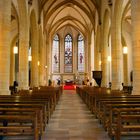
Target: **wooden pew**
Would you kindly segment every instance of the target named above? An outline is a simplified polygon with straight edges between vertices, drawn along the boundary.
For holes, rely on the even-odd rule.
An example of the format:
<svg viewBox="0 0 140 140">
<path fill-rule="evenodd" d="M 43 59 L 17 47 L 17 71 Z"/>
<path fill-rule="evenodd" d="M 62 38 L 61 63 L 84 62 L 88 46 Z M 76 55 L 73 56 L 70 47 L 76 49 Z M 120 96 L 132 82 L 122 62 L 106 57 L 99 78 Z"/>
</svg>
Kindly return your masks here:
<svg viewBox="0 0 140 140">
<path fill-rule="evenodd" d="M 39 91 L 44 91 L 48 92 L 55 91 L 56 93 L 56 101 L 58 102 L 60 98 L 61 94 L 62 96 L 63 87 L 61 86 L 53 86 L 55 87 L 51 86 L 40 86 L 39 89 Z"/>
<path fill-rule="evenodd" d="M 17 115 L 25 115 L 26 114 L 27 115 L 36 114 L 38 126 L 39 132 L 42 136 L 43 128 L 43 123 L 42 110 L 39 109 L 41 108 L 29 108 L 22 106 L 22 108 L 18 106 L 19 107 L 11 106 L 10 105 L 10 109 L 8 106 L 5 106 L 1 107 L 0 105 L 0 114 L 3 115 L 3 114 L 6 115 L 12 115 L 10 114 L 14 115 L 12 114 Z"/>
<path fill-rule="evenodd" d="M 38 91 L 33 91 L 30 95 L 31 97 L 35 97 L 45 99 L 49 101 L 49 109 L 48 107 L 49 111 L 49 113 L 48 111 L 50 117 L 51 115 L 55 109 L 57 102 L 57 91 L 52 90 L 50 91 L 40 90 Z"/>
<path fill-rule="evenodd" d="M 28 108 L 32 108 L 37 107 L 37 106 L 42 108 L 43 110 L 43 114 L 44 128 L 45 130 L 45 125 L 47 124 L 49 117 L 47 112 L 49 107 L 48 104 L 49 104 L 47 100 L 46 99 L 36 98 L 29 96 L 12 96 L 12 97 L 7 95 L 6 97 L 6 95 L 2 96 L 4 97 L 0 96 L 0 104 L 7 104 L 5 105 L 9 104 L 13 105 L 11 104 L 16 104 L 20 105 L 21 103 L 21 106 L 25 106 L 24 105 L 28 107 Z"/>
<path fill-rule="evenodd" d="M 77 86 L 76 89 L 77 92 L 82 99 L 87 105 L 90 110 L 92 111 L 92 105 L 95 103 L 93 103 L 95 99 L 94 99 L 96 95 L 96 93 L 100 93 L 98 92 L 103 91 L 103 88 L 94 87 L 90 86 Z"/>
<path fill-rule="evenodd" d="M 30 135 L 34 136 L 34 140 L 39 140 L 41 137 L 41 131 L 39 131 L 39 125 L 38 110 L 29 110 L 18 108 L 0 108 L 0 136 L 23 136 Z M 30 115 L 29 113 L 28 111 L 30 111 Z"/>
<path fill-rule="evenodd" d="M 122 133 L 118 131 L 119 133 L 116 131 L 113 132 L 112 129 L 118 130 L 116 129 L 118 129 L 117 123 L 112 122 L 113 118 L 112 120 L 113 116 L 115 119 L 113 120 L 118 120 L 117 115 L 114 116 L 111 110 L 118 109 L 125 111 L 123 109 L 126 109 L 130 111 L 131 108 L 133 113 L 133 110 L 138 109 L 140 108 L 140 96 L 138 95 L 130 95 L 125 93 L 121 91 L 112 91 L 105 88 L 94 88 L 96 87 L 91 88 L 91 86 L 88 90 L 88 87 L 77 87 L 77 92 L 79 95 L 87 105 L 89 108 L 95 115 L 103 125 L 108 132 L 108 133 L 111 137 L 112 138 L 117 138 L 114 140 L 120 140 L 120 137 L 117 135 L 123 135 L 127 133 L 125 131 Z M 128 123 L 128 119 L 129 120 L 129 124 L 134 123 L 134 118 L 137 119 L 139 118 L 139 115 L 137 115 L 133 114 L 129 115 L 129 119 L 127 118 L 126 111 L 124 116 L 124 111 L 122 115 L 122 119 L 123 117 Z M 129 131 L 129 136 L 131 133 L 134 134 L 136 129 L 140 134 L 140 128 L 132 125 L 128 125 L 130 126 L 125 127 L 127 126 L 124 127 L 127 130 L 126 128 L 129 128 L 132 132 L 130 133 Z M 121 123 L 121 127 L 123 127 L 123 125 L 125 123 Z M 112 127 L 113 125 L 113 128 Z"/>
<path fill-rule="evenodd" d="M 38 101 L 38 104 L 40 102 L 41 103 L 42 102 L 43 104 L 43 101 L 45 105 L 46 103 L 45 107 L 46 105 L 46 110 L 47 120 L 49 120 L 51 113 L 52 107 L 54 103 L 53 98 L 54 98 L 54 94 L 53 93 L 49 93 L 44 95 L 44 92 L 39 91 L 35 91 L 27 94 L 25 93 L 21 93 L 18 95 L 23 97 L 21 98 L 28 98 L 28 100 L 32 100 L 33 98 L 34 101 Z"/>
<path fill-rule="evenodd" d="M 137 135 L 139 139 L 140 137 L 140 108 L 122 108 L 118 109 L 114 109 L 113 112 L 114 116 L 111 124 L 112 125 L 111 129 L 112 128 L 111 138 L 117 140 L 121 140 L 123 136 L 133 136 L 136 137 Z"/>
<path fill-rule="evenodd" d="M 46 123 L 47 123 L 50 116 L 52 109 L 54 110 L 56 104 L 62 93 L 62 87 L 52 88 L 45 87 L 44 89 L 38 90 L 37 89 L 32 92 L 31 92 L 28 90 L 23 90 L 11 96 L 7 95 L 1 95 L 0 98 L 0 108 L 4 110 L 5 110 L 6 114 L 2 114 L 1 114 L 1 118 L 3 116 L 2 115 L 9 115 L 9 117 L 4 116 L 3 117 L 7 118 L 8 124 L 12 123 L 11 122 L 10 117 L 12 118 L 13 117 L 14 119 L 19 116 L 23 116 L 21 119 L 16 119 L 20 122 L 28 120 L 28 118 L 24 117 L 24 114 L 23 111 L 27 110 L 25 111 L 29 113 L 25 115 L 30 115 L 29 111 L 31 112 L 36 110 L 37 109 L 43 113 L 37 113 L 39 120 L 38 118 L 37 124 L 37 128 L 35 129 L 38 129 L 39 135 L 42 135 L 43 130 L 45 130 Z M 10 132 L 11 130 L 12 129 L 8 126 L 5 128 L 4 126 L 0 126 L 2 131 L 6 130 Z M 15 125 L 14 127 L 13 125 L 13 134 L 17 134 L 18 136 L 18 133 L 14 133 L 14 129 L 18 128 L 20 126 Z M 21 130 L 24 128 L 21 125 L 19 130 Z M 34 139 L 36 140 L 37 139 L 37 135 Z M 6 135 L 6 133 L 3 133 L 3 135 Z M 34 128 L 32 127 L 30 126 L 30 128 Z M 13 108 L 14 110 L 12 113 Z M 16 107 L 17 110 L 15 110 Z M 19 109 L 19 110 L 17 109 L 18 107 Z M 15 112 L 16 114 L 16 115 L 14 114 Z M 34 119 L 36 118 L 34 117 L 33 117 Z M 24 132 L 23 135 L 25 134 Z M 38 134 L 37 132 L 36 135 Z M 22 115 L 21 113 L 22 112 Z M 8 133 L 7 134 L 8 136 Z"/>
<path fill-rule="evenodd" d="M 137 97 L 133 96 L 123 96 L 120 95 L 116 96 L 110 96 L 99 99 L 96 103 L 96 114 L 98 118 L 103 111 L 103 109 L 106 105 L 107 104 L 122 104 L 123 103 L 124 104 L 129 102 L 133 104 L 134 103 L 139 103 L 140 101 L 140 96 L 135 96 Z"/>
<path fill-rule="evenodd" d="M 103 126 L 105 129 L 106 130 L 108 131 L 111 130 L 111 126 L 114 115 L 113 112 L 114 109 L 119 109 L 126 108 L 131 109 L 140 108 L 140 104 L 139 104 L 136 102 L 130 102 L 130 101 L 126 103 L 120 102 L 119 104 L 119 102 L 116 104 L 105 104 L 104 109 L 103 107 L 103 111 L 100 118 L 99 117 L 100 122 L 104 125 Z M 109 133 L 111 133 L 110 131 Z"/>
<path fill-rule="evenodd" d="M 119 96 L 122 95 L 127 95 L 122 92 L 117 90 L 118 91 L 114 90 L 116 91 L 111 91 L 110 89 L 103 87 L 104 88 L 96 87 L 91 87 L 87 86 L 85 87 L 77 87 L 77 92 L 80 92 L 80 96 L 87 105 L 88 107 L 91 111 L 93 113 L 96 115 L 97 115 L 97 111 L 96 107 L 98 106 L 98 102 L 100 98 L 102 98 L 106 97 L 111 96 L 111 95 L 115 97 L 119 95 Z"/>
<path fill-rule="evenodd" d="M 116 116 L 112 111 L 114 109 L 122 109 L 127 108 L 129 111 L 129 109 L 134 110 L 138 108 L 140 108 L 140 96 L 138 95 L 139 96 L 134 96 L 118 97 L 112 97 L 101 99 L 100 98 L 99 105 L 98 118 L 103 125 L 106 131 L 107 129 L 109 136 L 114 137 L 112 136 L 116 136 L 115 135 L 112 129 L 113 129 L 112 126 L 113 126 L 115 130 L 115 126 L 113 121 Z M 130 121 L 130 123 L 134 123 L 132 122 Z M 129 127 L 131 127 L 130 125 Z M 132 128 L 134 128 L 133 126 Z"/>
<path fill-rule="evenodd" d="M 23 91 L 23 90 L 18 93 L 17 95 L 23 96 L 27 97 L 25 96 L 29 96 L 31 98 L 36 98 L 40 100 L 41 100 L 41 101 L 46 99 L 48 101 L 47 110 L 46 108 L 47 116 L 47 123 L 51 115 L 55 109 L 55 107 L 62 93 L 62 86 L 53 87 L 49 86 L 42 86 L 37 89 L 36 87 L 35 90 L 29 91 L 30 90 L 26 91 L 27 90 Z"/>
</svg>

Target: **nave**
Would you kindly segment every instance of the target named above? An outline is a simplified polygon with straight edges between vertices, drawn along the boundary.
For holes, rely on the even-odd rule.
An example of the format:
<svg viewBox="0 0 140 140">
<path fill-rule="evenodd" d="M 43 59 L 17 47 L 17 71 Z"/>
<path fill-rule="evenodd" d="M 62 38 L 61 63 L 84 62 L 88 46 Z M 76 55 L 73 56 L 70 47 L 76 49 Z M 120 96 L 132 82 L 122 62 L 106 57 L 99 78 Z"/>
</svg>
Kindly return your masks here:
<svg viewBox="0 0 140 140">
<path fill-rule="evenodd" d="M 77 94 L 76 95 L 74 90 L 64 90 L 59 102 L 55 110 L 47 127 L 46 133 L 43 138 L 42 140 L 110 140 L 110 139 L 107 134 L 99 123 L 97 119 L 95 119 L 94 115 L 89 111 L 87 107 L 83 102 L 80 97 Z"/>
<path fill-rule="evenodd" d="M 44 130 L 41 136 L 42 136 L 40 140 L 112 140 L 108 136 L 107 132 L 104 128 L 102 123 L 101 125 L 99 122 L 99 118 L 95 120 L 95 115 L 90 112 L 87 106 L 82 100 L 79 95 L 75 93 L 75 90 L 63 90 L 63 94 L 61 96 L 59 101 L 58 101 L 54 111 L 49 120 L 49 123 L 45 125 L 46 127 L 45 132 Z M 23 135 L 18 136 L 18 134 L 15 138 L 14 136 L 10 137 L 5 135 L 7 137 L 0 137 L 0 140 L 36 140 L 31 136 L 26 136 L 23 131 Z M 113 139 L 116 140 L 139 140 L 140 137 L 132 136 L 128 135 L 130 136 L 124 137 L 119 138 L 121 139 Z M 135 132 L 135 130 L 131 129 L 131 130 L 127 132 Z M 135 104 L 136 106 L 134 107 L 138 107 L 140 105 Z M 138 120 L 137 124 L 140 121 Z M 132 123 L 133 124 L 136 120 Z M 41 102 L 43 102 L 42 99 Z M 131 124 L 130 127 L 132 127 Z M 97 93 L 100 94 L 102 93 Z"/>
</svg>

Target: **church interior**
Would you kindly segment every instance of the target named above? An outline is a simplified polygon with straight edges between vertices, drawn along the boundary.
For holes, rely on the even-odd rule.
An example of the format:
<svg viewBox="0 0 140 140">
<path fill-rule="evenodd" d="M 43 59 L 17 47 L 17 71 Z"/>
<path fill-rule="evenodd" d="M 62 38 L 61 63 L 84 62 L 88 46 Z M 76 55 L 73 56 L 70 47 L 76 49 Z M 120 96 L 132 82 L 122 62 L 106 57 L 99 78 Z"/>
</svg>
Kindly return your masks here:
<svg viewBox="0 0 140 140">
<path fill-rule="evenodd" d="M 140 7 L 139 0 L 0 0 L 0 140 L 24 139 L 45 140 L 94 140 L 121 140 L 140 139 L 140 60 Z"/>
</svg>

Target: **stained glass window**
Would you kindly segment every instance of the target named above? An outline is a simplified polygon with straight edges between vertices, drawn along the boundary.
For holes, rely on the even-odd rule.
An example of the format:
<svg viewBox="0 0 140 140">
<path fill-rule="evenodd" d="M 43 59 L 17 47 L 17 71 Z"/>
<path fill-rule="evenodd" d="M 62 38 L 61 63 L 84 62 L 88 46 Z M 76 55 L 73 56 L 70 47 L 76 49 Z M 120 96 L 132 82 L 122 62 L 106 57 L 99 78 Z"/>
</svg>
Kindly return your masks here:
<svg viewBox="0 0 140 140">
<path fill-rule="evenodd" d="M 64 52 L 65 50 L 64 58 L 64 62 L 65 66 L 64 64 L 65 68 L 65 72 L 68 73 L 72 72 L 72 56 L 73 58 L 72 49 L 72 38 L 70 34 L 67 34 L 65 38 L 65 45 Z"/>
<path fill-rule="evenodd" d="M 60 51 L 59 48 L 60 50 L 59 45 L 59 36 L 56 34 L 53 39 L 52 55 L 52 72 L 55 73 L 59 73 L 60 67 L 60 56 L 59 58 L 60 54 L 59 56 Z"/>
<path fill-rule="evenodd" d="M 77 54 L 78 58 L 78 72 L 84 72 L 85 64 L 85 54 L 84 43 L 84 39 L 82 35 L 80 33 L 78 36 L 78 56 Z"/>
</svg>

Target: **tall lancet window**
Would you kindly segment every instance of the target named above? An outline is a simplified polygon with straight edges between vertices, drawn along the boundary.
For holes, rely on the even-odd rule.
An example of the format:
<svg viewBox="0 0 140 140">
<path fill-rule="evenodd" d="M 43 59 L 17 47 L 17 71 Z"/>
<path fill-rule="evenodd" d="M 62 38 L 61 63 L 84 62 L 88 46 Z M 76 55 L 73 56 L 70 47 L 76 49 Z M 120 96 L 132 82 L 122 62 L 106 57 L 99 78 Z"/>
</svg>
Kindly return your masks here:
<svg viewBox="0 0 140 140">
<path fill-rule="evenodd" d="M 59 58 L 60 54 L 59 40 L 59 36 L 56 34 L 53 39 L 52 55 L 52 72 L 55 73 L 59 73 L 60 71 L 60 56 Z"/>
<path fill-rule="evenodd" d="M 84 43 L 84 39 L 82 35 L 80 33 L 78 36 L 78 72 L 84 72 L 85 66 L 85 54 Z"/>
<path fill-rule="evenodd" d="M 64 61 L 64 65 L 65 63 L 64 68 L 66 73 L 71 73 L 72 71 L 72 66 L 73 62 L 71 61 L 73 61 L 72 57 L 73 57 L 72 42 L 72 38 L 70 34 L 67 34 L 65 38 L 65 45 L 64 52 L 65 50 L 64 58 L 65 56 Z"/>
</svg>

